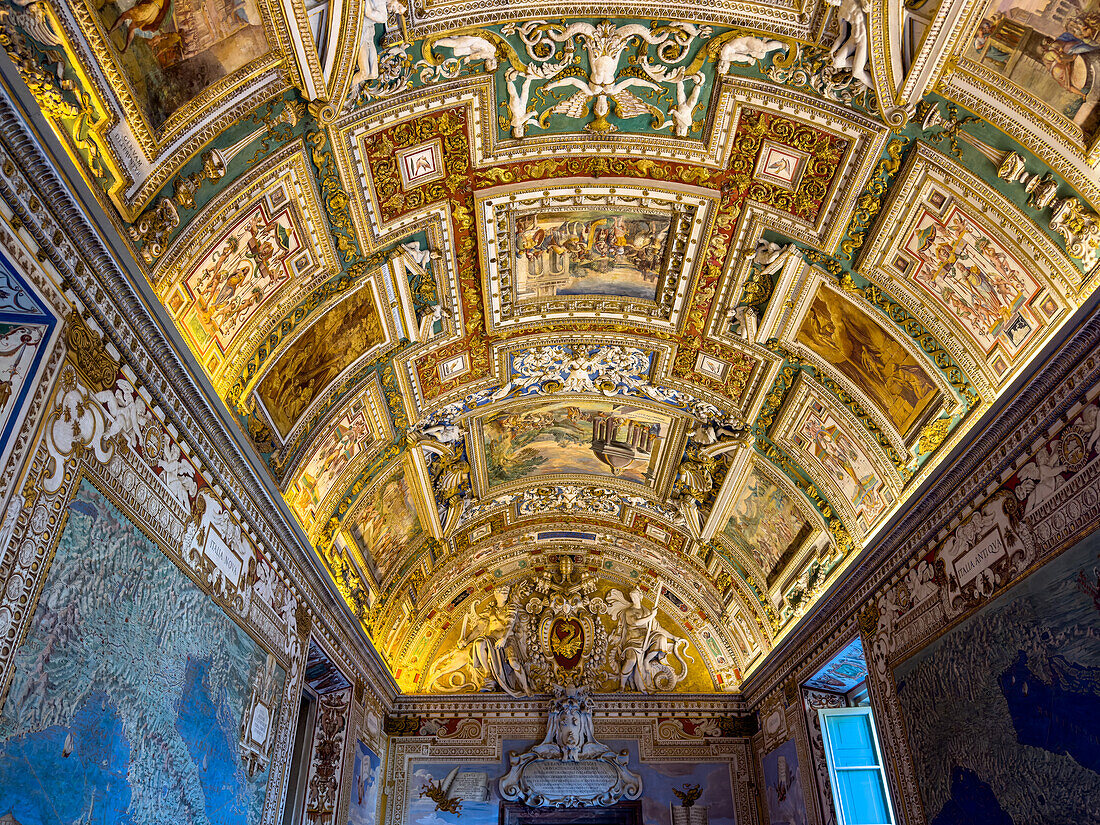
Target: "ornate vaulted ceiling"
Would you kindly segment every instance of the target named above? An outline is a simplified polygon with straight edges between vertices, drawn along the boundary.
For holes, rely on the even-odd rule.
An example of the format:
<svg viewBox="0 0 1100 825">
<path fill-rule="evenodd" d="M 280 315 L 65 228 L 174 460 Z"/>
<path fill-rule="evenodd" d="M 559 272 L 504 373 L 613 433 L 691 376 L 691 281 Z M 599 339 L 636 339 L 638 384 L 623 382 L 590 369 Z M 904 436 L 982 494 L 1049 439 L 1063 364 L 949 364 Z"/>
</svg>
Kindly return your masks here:
<svg viewBox="0 0 1100 825">
<path fill-rule="evenodd" d="M 572 678 L 602 689 L 732 691 L 875 535 L 1096 286 L 1100 4 L 1015 0 L 928 2 L 637 3 L 629 20 L 618 5 L 514 3 L 213 0 L 2 0 L 3 43 L 200 366 L 263 460 L 346 601 L 405 691 L 492 688 L 521 692 Z M 482 685 L 470 643 L 475 627 L 522 607 L 529 684 Z M 661 639 L 667 671 L 625 680 L 612 664 L 638 607 L 657 611 L 644 640 Z"/>
</svg>

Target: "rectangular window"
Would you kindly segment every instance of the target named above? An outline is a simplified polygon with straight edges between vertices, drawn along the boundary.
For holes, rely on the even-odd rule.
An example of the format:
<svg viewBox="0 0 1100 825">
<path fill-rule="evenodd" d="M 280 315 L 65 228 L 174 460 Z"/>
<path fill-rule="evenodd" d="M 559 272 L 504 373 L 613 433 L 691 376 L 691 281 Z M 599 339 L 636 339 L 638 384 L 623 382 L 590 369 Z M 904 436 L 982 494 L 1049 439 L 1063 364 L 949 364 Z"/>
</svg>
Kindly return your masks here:
<svg viewBox="0 0 1100 825">
<path fill-rule="evenodd" d="M 837 708 L 819 710 L 826 757 L 836 809 L 840 825 L 895 825 L 882 759 L 870 707 Z"/>
</svg>

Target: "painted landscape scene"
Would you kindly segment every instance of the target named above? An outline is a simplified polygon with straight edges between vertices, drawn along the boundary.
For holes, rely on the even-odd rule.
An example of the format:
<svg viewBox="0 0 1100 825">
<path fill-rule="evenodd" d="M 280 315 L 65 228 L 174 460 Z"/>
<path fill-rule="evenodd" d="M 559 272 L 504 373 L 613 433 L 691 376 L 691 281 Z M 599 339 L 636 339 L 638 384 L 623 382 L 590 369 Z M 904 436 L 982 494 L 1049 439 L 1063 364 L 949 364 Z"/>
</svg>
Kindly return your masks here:
<svg viewBox="0 0 1100 825">
<path fill-rule="evenodd" d="M 368 557 L 374 564 L 379 583 L 383 582 L 404 556 L 419 548 L 427 536 L 418 514 L 414 494 L 405 472 L 402 467 L 368 492 L 368 499 L 352 529 L 353 533 Z"/>
<path fill-rule="evenodd" d="M 670 223 L 669 216 L 658 212 L 639 212 L 578 210 L 540 215 L 524 215 L 516 218 L 514 246 L 517 292 L 522 301 L 577 295 L 604 295 L 653 301 L 663 264 Z"/>
<path fill-rule="evenodd" d="M 781 562 L 785 562 L 799 550 L 811 533 L 811 526 L 788 495 L 767 478 L 754 469 L 749 475 L 742 491 L 736 501 L 733 512 L 724 530 L 724 535 L 736 545 L 748 551 L 767 574 L 771 573 Z"/>
<path fill-rule="evenodd" d="M 491 486 L 535 475 L 564 474 L 589 474 L 611 476 L 641 484 L 652 482 L 663 438 L 667 436 L 671 419 L 643 408 L 606 402 L 551 402 L 512 412 L 494 414 L 484 421 L 484 431 L 488 479 Z"/>
</svg>

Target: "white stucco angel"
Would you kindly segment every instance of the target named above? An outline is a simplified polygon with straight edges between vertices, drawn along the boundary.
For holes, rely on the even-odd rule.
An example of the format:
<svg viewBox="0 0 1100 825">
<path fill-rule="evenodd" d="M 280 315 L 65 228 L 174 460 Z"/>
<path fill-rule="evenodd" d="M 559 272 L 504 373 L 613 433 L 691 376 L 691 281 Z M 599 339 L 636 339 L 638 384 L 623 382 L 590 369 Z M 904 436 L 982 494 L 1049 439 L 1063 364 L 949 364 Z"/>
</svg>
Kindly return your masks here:
<svg viewBox="0 0 1100 825">
<path fill-rule="evenodd" d="M 617 637 L 609 654 L 609 662 L 616 668 L 620 690 L 634 689 L 640 692 L 669 691 L 687 676 L 688 663 L 695 661 L 687 652 L 688 639 L 672 635 L 658 624 L 658 603 L 647 609 L 643 604 L 643 593 L 637 589 L 631 590 L 628 597 L 615 588 L 607 596 L 608 614 L 618 623 Z M 665 660 L 673 660 L 679 664 L 679 672 L 675 671 Z"/>
<path fill-rule="evenodd" d="M 350 99 L 355 100 L 366 83 L 379 77 L 379 65 L 376 39 L 377 35 L 376 26 L 386 24 L 391 12 L 399 15 L 405 12 L 406 7 L 397 0 L 363 0 L 359 47 L 356 57 L 356 66 L 351 79 L 349 95 Z"/>
<path fill-rule="evenodd" d="M 513 137 L 518 140 L 524 138 L 527 125 L 538 124 L 538 114 L 536 110 L 529 108 L 529 101 L 532 82 L 539 78 L 536 74 L 529 72 L 522 75 L 513 68 L 509 68 L 506 73 L 506 87 L 508 95 L 509 126 Z"/>
<path fill-rule="evenodd" d="M 675 135 L 686 138 L 690 133 L 695 109 L 698 105 L 705 81 L 705 77 L 701 72 L 688 77 L 680 78 L 675 81 L 676 89 L 676 102 L 669 110 L 669 117 L 661 127 L 662 129 L 672 124 Z M 685 80 L 692 80 L 695 84 L 691 94 L 686 93 Z"/>
<path fill-rule="evenodd" d="M 191 497 L 195 496 L 198 488 L 194 468 L 182 452 L 179 445 L 173 439 L 166 439 L 165 447 L 159 461 L 159 466 L 162 472 L 162 480 L 169 491 L 184 510 L 189 510 Z"/>
<path fill-rule="evenodd" d="M 462 690 L 472 685 L 468 676 L 473 675 L 477 689 L 484 691 L 502 690 L 512 696 L 532 695 L 525 668 L 518 630 L 518 604 L 509 602 L 510 588 L 504 587 L 496 590 L 490 600 L 479 608 L 475 601 L 464 616 L 458 644 L 454 650 L 432 668 L 427 684 L 435 689 L 446 691 Z"/>
<path fill-rule="evenodd" d="M 1016 496 L 1022 500 L 1026 496 L 1027 502 L 1023 515 L 1028 515 L 1052 496 L 1063 483 L 1062 475 L 1069 469 L 1059 461 L 1059 452 L 1060 442 L 1055 442 L 1048 448 L 1041 448 L 1032 461 L 1022 467 L 1018 473 L 1020 481 L 1016 488 Z"/>
<path fill-rule="evenodd" d="M 144 429 L 150 422 L 150 414 L 143 399 L 136 393 L 132 384 L 125 379 L 120 379 L 115 389 L 104 390 L 95 394 L 94 398 L 102 404 L 106 410 L 107 426 L 101 440 L 107 444 L 120 435 L 128 446 L 135 449 L 139 446 Z"/>
<path fill-rule="evenodd" d="M 717 70 L 719 74 L 726 74 L 734 63 L 749 65 L 766 58 L 768 54 L 785 49 L 786 45 L 781 41 L 750 36 L 744 36 L 731 39 L 722 44 L 717 57 Z"/>
<path fill-rule="evenodd" d="M 837 18 L 839 32 L 830 49 L 834 69 L 850 69 L 853 80 L 869 88 L 874 89 L 874 82 L 869 71 L 868 56 L 868 33 L 865 10 L 862 0 L 827 0 L 829 4 L 837 7 Z"/>
</svg>

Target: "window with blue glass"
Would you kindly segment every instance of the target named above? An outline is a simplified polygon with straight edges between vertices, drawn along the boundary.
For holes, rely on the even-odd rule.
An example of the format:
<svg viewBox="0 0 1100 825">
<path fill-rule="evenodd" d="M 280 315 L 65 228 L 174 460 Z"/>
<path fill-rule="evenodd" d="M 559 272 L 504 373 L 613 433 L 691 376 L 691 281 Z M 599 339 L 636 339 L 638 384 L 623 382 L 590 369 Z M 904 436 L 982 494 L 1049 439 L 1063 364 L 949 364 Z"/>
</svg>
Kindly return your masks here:
<svg viewBox="0 0 1100 825">
<path fill-rule="evenodd" d="M 835 806 L 840 825 L 895 825 L 881 753 L 870 707 L 850 707 L 819 711 L 826 755 Z"/>
</svg>

